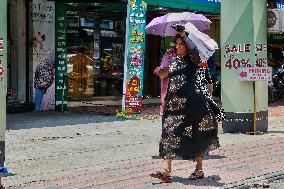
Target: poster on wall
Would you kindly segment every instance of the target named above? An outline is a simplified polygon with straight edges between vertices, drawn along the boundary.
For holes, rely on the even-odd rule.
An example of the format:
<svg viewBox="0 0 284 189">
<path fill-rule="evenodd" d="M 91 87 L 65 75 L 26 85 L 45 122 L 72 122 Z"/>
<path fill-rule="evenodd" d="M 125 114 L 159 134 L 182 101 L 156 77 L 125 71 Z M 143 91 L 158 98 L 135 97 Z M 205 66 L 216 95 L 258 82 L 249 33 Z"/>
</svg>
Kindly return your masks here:
<svg viewBox="0 0 284 189">
<path fill-rule="evenodd" d="M 128 18 L 127 22 L 126 43 L 125 59 L 124 70 L 124 88 L 122 106 L 124 111 L 135 113 L 142 113 L 142 102 L 143 80 L 144 64 L 145 42 L 146 18 L 147 5 L 144 1 L 138 0 L 129 0 L 128 5 Z"/>
<path fill-rule="evenodd" d="M 36 111 L 46 110 L 55 108 L 55 83 L 54 79 L 55 75 L 55 2 L 44 0 L 33 0 L 32 5 L 32 13 L 33 33 L 31 41 L 31 57 L 33 68 L 33 98 L 35 106 Z"/>
</svg>

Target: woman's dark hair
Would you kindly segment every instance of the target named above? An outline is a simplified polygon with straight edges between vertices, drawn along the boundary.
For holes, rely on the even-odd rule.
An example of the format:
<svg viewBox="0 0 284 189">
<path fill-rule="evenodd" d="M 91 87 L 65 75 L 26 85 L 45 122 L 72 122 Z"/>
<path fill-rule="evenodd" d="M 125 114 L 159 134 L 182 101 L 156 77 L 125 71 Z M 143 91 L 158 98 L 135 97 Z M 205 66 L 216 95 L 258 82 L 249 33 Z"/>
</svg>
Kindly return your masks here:
<svg viewBox="0 0 284 189">
<path fill-rule="evenodd" d="M 187 50 L 189 50 L 185 42 L 183 37 L 178 33 L 177 35 L 176 33 L 175 39 L 176 40 L 174 41 L 176 45 L 177 39 L 179 39 L 179 37 L 186 46 Z M 175 50 L 176 52 L 176 47 L 174 48 Z"/>
<path fill-rule="evenodd" d="M 180 33 L 176 34 L 174 42 L 175 42 L 176 45 L 177 38 L 178 40 L 179 38 L 182 39 L 183 43 L 184 41 L 180 34 L 178 34 Z"/>
</svg>

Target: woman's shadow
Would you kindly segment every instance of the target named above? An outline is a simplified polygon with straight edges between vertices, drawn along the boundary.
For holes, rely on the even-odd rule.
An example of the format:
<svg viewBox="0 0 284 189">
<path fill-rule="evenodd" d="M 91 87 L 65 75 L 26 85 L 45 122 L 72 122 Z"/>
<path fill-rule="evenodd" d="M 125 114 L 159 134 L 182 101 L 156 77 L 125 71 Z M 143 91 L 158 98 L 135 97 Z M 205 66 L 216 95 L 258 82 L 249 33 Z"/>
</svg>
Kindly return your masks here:
<svg viewBox="0 0 284 189">
<path fill-rule="evenodd" d="M 218 155 L 206 155 L 205 157 L 204 155 L 204 160 L 215 159 L 219 159 L 228 158 L 226 156 Z M 152 159 L 164 159 L 162 157 L 158 156 L 151 156 Z M 174 160 L 182 160 L 182 159 L 178 157 Z"/>
<path fill-rule="evenodd" d="M 204 186 L 216 187 L 220 187 L 225 185 L 225 183 L 220 182 L 221 179 L 219 175 L 213 175 L 205 177 L 203 179 L 195 180 L 190 180 L 187 178 L 177 176 L 173 176 L 172 179 L 172 183 L 180 183 L 184 185 Z M 154 185 L 162 184 L 165 182 L 159 181 L 151 184 Z"/>
<path fill-rule="evenodd" d="M 172 181 L 174 182 L 178 182 L 184 185 L 189 185 L 200 186 L 204 186 L 219 187 L 225 185 L 225 183 L 218 182 L 221 180 L 221 179 L 219 175 L 213 175 L 205 177 L 203 179 L 195 180 L 190 180 L 187 178 L 177 176 L 173 176 Z"/>
</svg>

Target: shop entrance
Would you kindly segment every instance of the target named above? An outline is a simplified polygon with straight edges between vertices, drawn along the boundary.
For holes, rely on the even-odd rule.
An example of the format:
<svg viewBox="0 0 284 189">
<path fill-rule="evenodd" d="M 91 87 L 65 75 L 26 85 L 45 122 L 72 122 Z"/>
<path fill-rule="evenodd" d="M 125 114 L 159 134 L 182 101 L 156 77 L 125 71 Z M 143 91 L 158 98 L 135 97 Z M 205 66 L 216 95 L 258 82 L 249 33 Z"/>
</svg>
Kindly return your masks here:
<svg viewBox="0 0 284 189">
<path fill-rule="evenodd" d="M 124 59 L 125 33 L 125 25 L 127 4 L 121 1 L 109 2 L 100 1 L 96 4 L 93 0 L 92 3 L 82 3 L 78 2 L 66 3 L 60 5 L 65 7 L 66 15 L 66 46 L 67 72 L 65 80 L 66 86 L 67 87 L 66 92 L 67 101 L 87 101 L 111 99 L 121 99 L 123 88 Z"/>
</svg>

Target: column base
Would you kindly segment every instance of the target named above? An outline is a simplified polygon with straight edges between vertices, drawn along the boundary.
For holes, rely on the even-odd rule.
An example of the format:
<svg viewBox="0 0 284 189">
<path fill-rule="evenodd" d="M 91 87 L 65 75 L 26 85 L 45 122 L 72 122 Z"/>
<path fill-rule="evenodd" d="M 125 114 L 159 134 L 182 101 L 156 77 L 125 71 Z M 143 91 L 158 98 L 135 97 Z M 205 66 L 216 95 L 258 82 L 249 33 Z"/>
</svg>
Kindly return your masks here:
<svg viewBox="0 0 284 189">
<path fill-rule="evenodd" d="M 0 141 L 0 166 L 3 167 L 4 167 L 5 157 L 5 141 Z"/>
<path fill-rule="evenodd" d="M 224 120 L 222 125 L 224 134 L 225 133 L 237 133 L 242 132 L 240 133 L 253 132 L 254 130 L 254 122 L 253 117 L 254 119 L 254 114 L 252 113 L 239 113 L 225 112 L 225 114 L 226 118 Z M 256 125 L 256 131 L 260 131 L 265 132 L 268 130 L 268 111 L 260 111 L 262 112 L 257 112 Z"/>
</svg>

